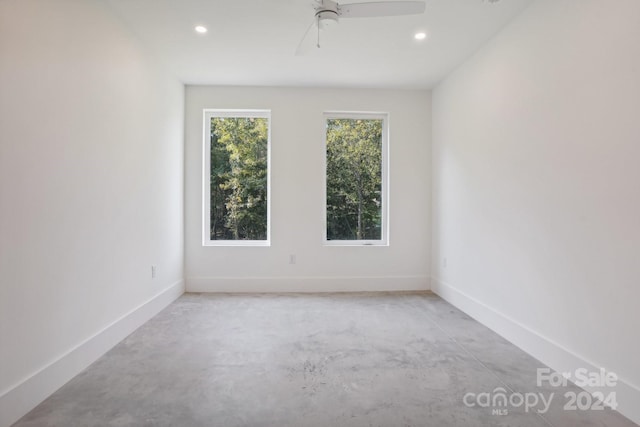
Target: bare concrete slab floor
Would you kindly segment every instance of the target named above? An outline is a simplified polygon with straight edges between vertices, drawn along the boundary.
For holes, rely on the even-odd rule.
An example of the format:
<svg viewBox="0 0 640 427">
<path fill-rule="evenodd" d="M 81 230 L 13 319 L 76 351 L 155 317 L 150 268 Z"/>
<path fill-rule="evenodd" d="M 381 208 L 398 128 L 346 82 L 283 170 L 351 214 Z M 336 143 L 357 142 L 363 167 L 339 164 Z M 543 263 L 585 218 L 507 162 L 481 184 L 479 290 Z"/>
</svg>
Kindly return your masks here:
<svg viewBox="0 0 640 427">
<path fill-rule="evenodd" d="M 186 294 L 114 348 L 18 422 L 16 427 L 127 426 L 354 426 L 438 426 L 535 426 L 576 427 L 602 426 L 617 427 L 636 425 L 615 411 L 564 411 L 565 391 L 581 391 L 574 386 L 560 389 L 536 386 L 536 368 L 545 366 L 431 293 L 375 293 L 369 294 L 285 295 L 238 295 Z M 530 409 L 515 405 L 493 407 L 471 406 L 480 393 L 499 394 L 502 390 L 507 397 L 517 393 L 541 393 L 547 398 L 554 393 L 549 409 L 542 414 L 543 404 Z"/>
</svg>

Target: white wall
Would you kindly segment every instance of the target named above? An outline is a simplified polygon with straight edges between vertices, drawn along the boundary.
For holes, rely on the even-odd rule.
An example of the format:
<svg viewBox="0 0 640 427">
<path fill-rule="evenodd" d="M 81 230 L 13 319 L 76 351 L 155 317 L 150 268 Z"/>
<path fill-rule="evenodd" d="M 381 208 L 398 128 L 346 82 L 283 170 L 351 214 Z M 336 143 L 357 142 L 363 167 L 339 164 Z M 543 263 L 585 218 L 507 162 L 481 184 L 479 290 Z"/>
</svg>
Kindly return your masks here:
<svg viewBox="0 0 640 427">
<path fill-rule="evenodd" d="M 188 291 L 336 291 L 428 288 L 430 239 L 428 218 L 430 210 L 429 192 L 430 170 L 430 91 L 343 90 L 280 88 L 186 86 L 185 137 L 185 265 Z M 236 109 L 270 109 L 272 113 L 271 247 L 202 247 L 202 112 L 203 108 Z M 381 111 L 390 113 L 390 245 L 386 247 L 323 247 L 323 233 L 323 111 L 346 111 Z M 297 264 L 289 265 L 289 254 L 296 254 Z"/>
<path fill-rule="evenodd" d="M 7 425 L 32 407 L 182 291 L 183 270 L 183 127 L 184 87 L 177 80 L 161 72 L 109 10 L 98 0 L 3 0 L 0 9 L 0 425 Z M 157 264 L 157 279 L 151 280 L 150 265 Z"/>
<path fill-rule="evenodd" d="M 636 0 L 542 0 L 535 3 L 487 45 L 435 89 L 433 108 L 433 289 L 477 317 L 554 368 L 569 370 L 579 367 L 602 366 L 617 373 L 623 380 L 619 389 L 620 411 L 640 421 L 640 344 L 638 306 L 640 299 L 640 86 L 640 3 Z"/>
</svg>

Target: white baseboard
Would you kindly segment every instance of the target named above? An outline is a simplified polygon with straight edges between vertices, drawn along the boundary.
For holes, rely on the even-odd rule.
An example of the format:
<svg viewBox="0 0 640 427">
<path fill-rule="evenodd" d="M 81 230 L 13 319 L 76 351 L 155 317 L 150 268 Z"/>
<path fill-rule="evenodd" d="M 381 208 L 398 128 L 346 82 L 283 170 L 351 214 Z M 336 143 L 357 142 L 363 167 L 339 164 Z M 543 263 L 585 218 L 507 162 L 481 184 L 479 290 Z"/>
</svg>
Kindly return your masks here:
<svg viewBox="0 0 640 427">
<path fill-rule="evenodd" d="M 574 372 L 581 367 L 593 372 L 598 372 L 601 366 L 565 348 L 557 343 L 487 305 L 471 296 L 440 280 L 432 278 L 431 283 L 432 291 L 450 303 L 517 346 L 546 365 L 558 372 Z M 640 425 L 640 388 L 620 377 L 614 390 L 607 390 L 616 392 L 619 412 L 634 422 Z M 594 392 L 598 389 L 585 387 L 587 391 Z M 608 367 L 611 372 L 616 370 Z"/>
<path fill-rule="evenodd" d="M 386 277 L 187 277 L 186 292 L 247 292 L 251 293 L 274 292 L 355 292 L 378 291 L 420 291 L 429 290 L 429 280 L 427 276 L 390 276 Z"/>
<path fill-rule="evenodd" d="M 184 293 L 184 281 L 180 280 L 123 316 L 92 336 L 71 349 L 58 359 L 45 366 L 20 383 L 11 388 L 0 395 L 0 427 L 8 427 L 19 419 L 96 360 Z"/>
</svg>

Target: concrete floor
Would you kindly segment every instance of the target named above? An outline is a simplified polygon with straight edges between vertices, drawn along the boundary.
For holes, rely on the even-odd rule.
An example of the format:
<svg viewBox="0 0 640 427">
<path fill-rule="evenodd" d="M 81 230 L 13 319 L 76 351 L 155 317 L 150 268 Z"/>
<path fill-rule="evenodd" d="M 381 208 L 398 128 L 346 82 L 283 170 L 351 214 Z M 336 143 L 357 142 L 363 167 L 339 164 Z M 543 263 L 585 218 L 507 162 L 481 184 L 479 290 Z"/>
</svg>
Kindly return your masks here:
<svg viewBox="0 0 640 427">
<path fill-rule="evenodd" d="M 578 388 L 536 387 L 536 369 L 543 365 L 433 294 L 366 294 L 290 295 L 232 295 L 186 294 L 146 324 L 19 421 L 15 426 L 179 426 L 358 426 L 532 426 L 636 426 L 615 411 L 564 411 L 564 392 Z M 508 405 L 508 415 L 492 415 L 492 408 L 467 406 L 462 402 L 466 393 L 492 393 L 499 387 L 511 393 L 555 393 L 549 410 L 543 414 Z"/>
</svg>

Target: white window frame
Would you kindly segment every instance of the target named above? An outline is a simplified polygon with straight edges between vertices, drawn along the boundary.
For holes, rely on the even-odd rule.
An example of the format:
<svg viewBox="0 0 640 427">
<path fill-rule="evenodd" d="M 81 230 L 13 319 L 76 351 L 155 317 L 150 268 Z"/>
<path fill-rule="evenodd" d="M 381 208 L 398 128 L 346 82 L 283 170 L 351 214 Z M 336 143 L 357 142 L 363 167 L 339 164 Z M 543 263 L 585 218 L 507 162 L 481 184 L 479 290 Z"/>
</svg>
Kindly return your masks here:
<svg viewBox="0 0 640 427">
<path fill-rule="evenodd" d="M 202 228 L 203 246 L 271 246 L 271 110 L 249 109 L 203 109 L 203 160 L 202 195 L 203 199 L 202 222 Z M 215 117 L 242 118 L 250 117 L 259 118 L 266 118 L 268 126 L 267 145 L 267 236 L 266 240 L 211 240 L 209 232 L 210 228 L 210 178 L 211 168 L 210 161 L 211 143 L 210 133 L 211 119 Z"/>
<path fill-rule="evenodd" d="M 390 114 L 387 112 L 366 112 L 358 111 L 354 112 L 344 111 L 331 111 L 323 113 L 322 131 L 323 167 L 323 197 L 322 208 L 323 206 L 322 219 L 323 229 L 322 233 L 324 246 L 389 246 L 389 132 Z M 382 215 L 381 224 L 381 240 L 327 240 L 327 158 L 326 139 L 327 133 L 326 124 L 328 119 L 367 119 L 382 120 L 382 143 L 381 152 L 382 156 L 381 177 L 381 211 Z"/>
</svg>

